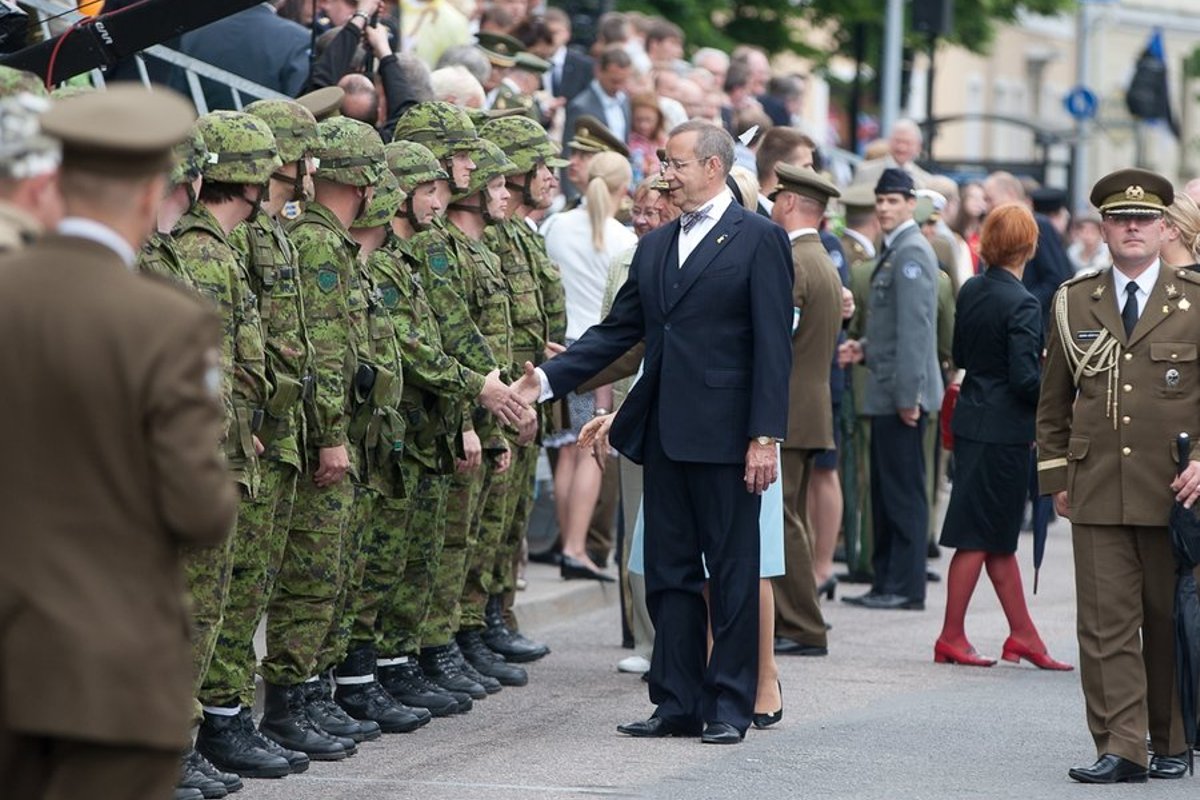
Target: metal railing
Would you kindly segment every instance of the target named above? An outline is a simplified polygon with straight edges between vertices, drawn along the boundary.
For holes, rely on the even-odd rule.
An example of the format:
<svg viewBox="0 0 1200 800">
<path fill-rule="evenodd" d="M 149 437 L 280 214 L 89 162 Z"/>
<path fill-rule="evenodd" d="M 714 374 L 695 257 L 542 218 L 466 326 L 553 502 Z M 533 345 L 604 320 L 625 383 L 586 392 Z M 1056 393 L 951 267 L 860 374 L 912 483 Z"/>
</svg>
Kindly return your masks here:
<svg viewBox="0 0 1200 800">
<path fill-rule="evenodd" d="M 251 81 L 233 73 L 161 45 L 156 45 L 139 52 L 134 58 L 140 78 L 145 85 L 150 86 L 152 82 L 146 65 L 146 58 L 151 57 L 177 68 L 181 71 L 198 114 L 206 114 L 209 109 L 200 78 L 214 82 L 229 90 L 235 109 L 241 110 L 244 106 L 243 95 L 258 99 L 276 99 L 287 97 L 274 90 Z M 21 0 L 22 4 L 35 12 L 44 39 L 51 38 L 63 28 L 84 18 L 83 14 L 52 0 Z M 101 88 L 106 84 L 101 69 L 92 69 L 89 74 L 94 85 Z"/>
</svg>

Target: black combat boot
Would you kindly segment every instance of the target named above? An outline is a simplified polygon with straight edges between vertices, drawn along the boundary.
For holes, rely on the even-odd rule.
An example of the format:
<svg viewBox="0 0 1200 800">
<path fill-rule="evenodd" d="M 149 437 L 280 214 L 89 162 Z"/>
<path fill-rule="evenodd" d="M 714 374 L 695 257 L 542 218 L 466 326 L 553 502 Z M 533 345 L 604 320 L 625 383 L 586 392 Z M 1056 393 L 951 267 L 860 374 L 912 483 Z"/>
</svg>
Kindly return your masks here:
<svg viewBox="0 0 1200 800">
<path fill-rule="evenodd" d="M 219 768 L 249 778 L 277 778 L 292 774 L 291 766 L 283 757 L 272 753 L 249 736 L 238 715 L 221 715 L 205 712 L 196 740 L 196 750 Z"/>
<path fill-rule="evenodd" d="M 486 629 L 481 635 L 484 642 L 488 647 L 512 663 L 525 663 L 538 660 L 550 652 L 550 648 L 545 644 L 533 641 L 508 628 L 504 621 L 500 595 L 491 595 L 486 606 Z"/>
<path fill-rule="evenodd" d="M 499 680 L 484 674 L 475 669 L 471 663 L 464 657 L 456 641 L 452 640 L 448 646 L 452 656 L 460 668 L 467 677 L 484 687 L 488 694 L 495 694 L 501 691 L 503 687 Z"/>
<path fill-rule="evenodd" d="M 361 722 L 350 717 L 333 700 L 329 682 L 323 674 L 318 680 L 304 683 L 305 693 L 305 710 L 311 722 L 317 727 L 337 739 L 349 740 L 353 743 L 377 739 L 382 735 L 379 726 L 373 722 Z"/>
<path fill-rule="evenodd" d="M 378 667 L 379 680 L 385 691 L 405 705 L 417 708 L 425 708 L 435 717 L 442 717 L 468 712 L 474 703 L 468 694 L 450 692 L 428 680 L 422 672 L 415 659 L 405 657 L 401 663 L 387 664 Z"/>
<path fill-rule="evenodd" d="M 237 717 L 238 723 L 247 739 L 252 742 L 255 746 L 265 750 L 269 753 L 284 758 L 287 762 L 293 775 L 305 772 L 309 767 L 311 762 L 307 755 L 301 752 L 284 748 L 273 740 L 263 735 L 255 726 L 251 709 L 243 705 Z"/>
<path fill-rule="evenodd" d="M 448 644 L 435 647 L 423 648 L 420 653 L 419 664 L 423 673 L 435 684 L 449 691 L 466 693 L 474 700 L 485 699 L 488 695 L 487 689 L 467 676 L 454 657 Z"/>
<path fill-rule="evenodd" d="M 208 776 L 200 768 L 197 758 L 202 758 L 193 748 L 189 748 L 183 757 L 181 765 L 180 778 L 176 786 L 176 790 L 194 789 L 199 791 L 205 800 L 215 800 L 226 797 L 229 793 L 222 782 Z"/>
<path fill-rule="evenodd" d="M 483 641 L 479 630 L 459 631 L 456 637 L 459 648 L 463 656 L 477 672 L 495 679 L 505 686 L 525 686 L 528 682 L 527 672 L 520 667 L 506 662 L 504 658 L 489 648 Z"/>
<path fill-rule="evenodd" d="M 243 788 L 243 782 L 237 774 L 219 769 L 194 747 L 185 758 L 189 760 L 197 770 L 207 777 L 222 784 L 228 794 L 235 793 Z"/>
<path fill-rule="evenodd" d="M 350 753 L 343 744 L 313 725 L 306 712 L 305 684 L 289 685 L 278 685 L 265 683 L 264 715 L 258 729 L 262 734 L 286 748 L 304 753 L 312 760 L 335 761 L 345 759 Z"/>
<path fill-rule="evenodd" d="M 425 709 L 410 708 L 396 701 L 374 678 L 375 655 L 371 646 L 353 648 L 335 672 L 335 701 L 348 715 L 357 720 L 367 720 L 375 722 L 384 733 L 405 733 L 413 731 L 425 724 L 431 719 L 431 713 Z"/>
</svg>

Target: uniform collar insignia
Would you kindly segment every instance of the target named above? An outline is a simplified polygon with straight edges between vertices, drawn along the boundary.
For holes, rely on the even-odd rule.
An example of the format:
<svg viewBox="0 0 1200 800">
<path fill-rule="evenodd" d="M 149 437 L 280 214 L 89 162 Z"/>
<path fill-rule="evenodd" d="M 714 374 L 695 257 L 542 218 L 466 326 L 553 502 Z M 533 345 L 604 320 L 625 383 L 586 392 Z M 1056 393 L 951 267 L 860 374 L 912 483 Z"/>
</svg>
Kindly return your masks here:
<svg viewBox="0 0 1200 800">
<path fill-rule="evenodd" d="M 1166 294 L 1168 299 L 1174 299 L 1180 295 L 1174 284 L 1167 284 L 1165 288 Z"/>
<path fill-rule="evenodd" d="M 1188 299 L 1185 297 L 1178 302 L 1177 306 L 1181 311 L 1185 311 L 1189 309 L 1191 305 Z"/>
<path fill-rule="evenodd" d="M 1099 300 L 1103 295 L 1105 288 L 1105 284 L 1099 284 L 1094 290 L 1090 296 L 1095 300 Z"/>
</svg>

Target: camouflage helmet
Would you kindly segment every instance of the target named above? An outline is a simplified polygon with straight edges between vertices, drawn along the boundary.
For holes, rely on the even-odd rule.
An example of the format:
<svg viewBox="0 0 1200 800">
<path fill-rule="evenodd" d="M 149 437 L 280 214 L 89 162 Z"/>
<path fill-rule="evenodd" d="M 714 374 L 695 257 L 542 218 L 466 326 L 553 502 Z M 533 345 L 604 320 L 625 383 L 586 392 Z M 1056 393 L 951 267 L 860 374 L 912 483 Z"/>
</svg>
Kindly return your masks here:
<svg viewBox="0 0 1200 800">
<path fill-rule="evenodd" d="M 208 154 L 203 170 L 205 180 L 225 183 L 259 185 L 265 184 L 282 163 L 278 155 L 274 137 L 266 123 L 256 117 L 242 112 L 221 110 L 208 113 L 199 119 L 196 126 L 202 135 Z"/>
<path fill-rule="evenodd" d="M 561 168 L 567 166 L 568 162 L 559 156 L 559 149 L 550 139 L 545 130 L 536 122 L 526 116 L 513 116 L 489 121 L 483 125 L 479 132 L 482 137 L 496 144 L 516 165 L 520 172 L 527 173 L 534 169 L 538 161 L 544 161 L 549 168 Z"/>
<path fill-rule="evenodd" d="M 41 78 L 36 74 L 6 66 L 0 65 L 0 97 L 12 96 L 22 92 L 29 93 L 41 97 L 47 97 L 48 93 Z"/>
<path fill-rule="evenodd" d="M 411 193 L 419 185 L 437 180 L 448 180 L 449 176 L 433 153 L 427 148 L 417 143 L 404 141 L 391 143 L 385 146 L 385 154 L 388 168 L 397 179 L 400 187 L 407 193 Z"/>
<path fill-rule="evenodd" d="M 280 158 L 285 163 L 295 162 L 304 158 L 305 154 L 315 149 L 319 142 L 317 121 L 312 112 L 302 105 L 290 99 L 268 99 L 253 102 L 244 108 L 245 112 L 251 114 L 267 123 L 274 134 Z"/>
<path fill-rule="evenodd" d="M 383 170 L 379 180 L 375 185 L 375 192 L 370 202 L 366 204 L 362 211 L 353 223 L 352 227 L 359 228 L 373 228 L 388 224 L 392 218 L 396 216 L 401 205 L 407 197 L 407 193 L 402 189 L 396 177 L 388 170 Z"/>
<path fill-rule="evenodd" d="M 385 170 L 383 144 L 374 128 L 367 124 L 347 117 L 338 116 L 324 120 L 318 124 L 320 141 L 313 154 L 319 161 L 313 177 L 345 185 L 360 187 L 371 186 L 378 181 L 380 173 Z"/>
<path fill-rule="evenodd" d="M 487 139 L 480 139 L 470 154 L 477 168 L 471 172 L 467 188 L 463 191 L 455 193 L 451 199 L 458 200 L 482 191 L 491 180 L 520 172 L 519 168 L 513 163 L 497 145 Z"/>
<path fill-rule="evenodd" d="M 446 161 L 456 152 L 470 151 L 479 138 L 474 125 L 464 110 L 447 102 L 429 101 L 415 104 L 399 119 L 394 130 L 393 141 L 409 141 L 425 145 L 439 160 Z"/>
<path fill-rule="evenodd" d="M 187 137 L 173 148 L 173 154 L 175 158 L 175 165 L 170 174 L 169 180 L 172 185 L 178 185 L 191 182 L 202 175 L 204 167 L 208 159 L 208 151 L 202 134 L 197 126 L 193 126 Z"/>
</svg>

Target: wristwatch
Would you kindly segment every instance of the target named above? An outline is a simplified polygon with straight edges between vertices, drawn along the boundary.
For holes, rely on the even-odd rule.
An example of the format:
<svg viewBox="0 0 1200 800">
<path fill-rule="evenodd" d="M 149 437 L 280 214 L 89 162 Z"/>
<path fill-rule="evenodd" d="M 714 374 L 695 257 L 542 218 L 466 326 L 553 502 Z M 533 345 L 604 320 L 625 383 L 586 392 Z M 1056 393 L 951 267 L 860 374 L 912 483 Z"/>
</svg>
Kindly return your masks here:
<svg viewBox="0 0 1200 800">
<path fill-rule="evenodd" d="M 352 21 L 356 18 L 361 18 L 364 24 L 364 28 L 370 24 L 370 17 L 364 12 L 360 11 L 356 11 L 351 15 L 350 21 Z"/>
<path fill-rule="evenodd" d="M 769 446 L 775 444 L 777 440 L 773 437 L 767 436 L 758 436 L 753 440 L 758 444 L 762 446 Z"/>
</svg>

